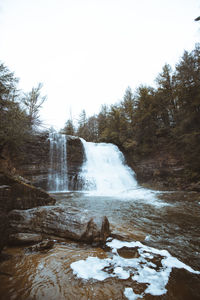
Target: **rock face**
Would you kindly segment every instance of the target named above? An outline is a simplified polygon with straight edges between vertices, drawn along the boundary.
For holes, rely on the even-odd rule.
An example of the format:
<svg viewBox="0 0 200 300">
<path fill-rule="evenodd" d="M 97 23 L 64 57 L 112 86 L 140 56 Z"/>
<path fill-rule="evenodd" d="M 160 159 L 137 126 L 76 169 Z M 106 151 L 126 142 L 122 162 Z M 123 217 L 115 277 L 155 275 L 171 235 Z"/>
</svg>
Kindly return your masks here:
<svg viewBox="0 0 200 300">
<path fill-rule="evenodd" d="M 174 188 L 178 188 L 182 189 L 185 188 L 184 167 L 181 162 L 178 158 L 171 155 L 168 151 L 165 151 L 157 153 L 152 157 L 147 157 L 139 160 L 135 159 L 135 160 L 131 157 L 125 153 L 126 158 L 128 163 L 136 173 L 137 179 L 140 184 L 146 184 L 152 187 L 157 188 L 168 188 L 166 189 Z"/>
<path fill-rule="evenodd" d="M 69 190 L 80 190 L 82 186 L 81 180 L 80 180 L 78 175 L 81 170 L 81 168 L 85 159 L 84 149 L 81 141 L 80 138 L 73 136 L 69 136 L 68 134 L 67 139 L 67 159 L 68 179 L 68 184 Z"/>
<path fill-rule="evenodd" d="M 48 179 L 49 171 L 51 168 L 50 161 L 50 148 L 49 133 L 42 133 L 36 136 L 31 143 L 27 143 L 25 147 L 25 153 L 27 153 L 21 161 L 16 164 L 17 172 L 21 175 L 29 180 L 32 184 L 45 190 L 48 190 Z M 71 136 L 67 136 L 67 168 L 68 186 L 69 190 L 77 190 L 81 188 L 81 182 L 78 176 L 85 158 L 83 146 L 79 137 Z"/>
<path fill-rule="evenodd" d="M 86 213 L 84 213 L 77 209 L 71 209 L 70 211 L 66 211 L 66 208 L 62 206 L 47 206 L 45 207 L 40 207 L 27 210 L 14 210 L 10 212 L 8 216 L 12 235 L 13 234 L 20 233 L 39 233 L 45 235 L 58 237 L 80 241 L 93 244 L 103 244 L 106 240 L 106 239 L 110 234 L 109 223 L 106 217 L 91 217 Z"/>
<path fill-rule="evenodd" d="M 49 136 L 48 132 L 44 132 L 34 136 L 33 140 L 27 143 L 25 146 L 23 159 L 20 160 L 18 164 L 16 161 L 17 174 L 18 173 L 24 177 L 31 181 L 31 183 L 38 187 L 42 187 L 45 191 L 47 188 L 47 184 L 49 165 L 50 160 L 49 159 L 49 149 L 50 151 L 49 142 Z"/>
<path fill-rule="evenodd" d="M 29 184 L 25 181 L 22 181 L 22 178 L 18 178 L 10 177 L 7 175 L 1 173 L 0 176 L 0 253 L 4 246 L 8 244 L 10 231 L 8 219 L 8 212 L 14 209 L 26 209 L 35 207 L 43 205 L 51 205 L 55 204 L 55 200 L 48 194 L 44 191 Z"/>
<path fill-rule="evenodd" d="M 6 212 L 7 212 L 14 209 L 27 209 L 39 206 L 46 205 L 51 205 L 55 204 L 55 200 L 47 193 L 46 192 L 27 183 L 19 179 L 13 177 L 13 178 L 6 175 L 1 174 L 0 179 L 0 209 Z"/>
</svg>

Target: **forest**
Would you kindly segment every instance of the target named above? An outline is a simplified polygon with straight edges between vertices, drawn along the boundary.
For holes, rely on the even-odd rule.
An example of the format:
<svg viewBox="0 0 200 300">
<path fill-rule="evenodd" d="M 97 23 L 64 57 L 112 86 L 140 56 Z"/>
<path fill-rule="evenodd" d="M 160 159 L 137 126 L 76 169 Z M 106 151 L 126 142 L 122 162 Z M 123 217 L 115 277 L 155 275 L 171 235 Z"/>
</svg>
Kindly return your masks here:
<svg viewBox="0 0 200 300">
<path fill-rule="evenodd" d="M 3 153 L 6 152 L 10 158 L 15 157 L 21 158 L 24 154 L 25 148 L 26 143 L 33 141 L 39 129 L 42 124 L 39 117 L 39 111 L 43 104 L 46 99 L 46 96 L 41 96 L 42 83 L 40 83 L 29 92 L 25 93 L 18 89 L 18 83 L 19 79 L 15 77 L 14 73 L 9 70 L 3 63 L 0 63 L 0 157 L 4 159 Z"/>
<path fill-rule="evenodd" d="M 197 44 L 191 52 L 185 51 L 173 70 L 170 65 L 166 64 L 155 80 L 156 87 L 141 85 L 133 91 L 128 87 L 125 92 L 123 99 L 118 103 L 111 105 L 102 105 L 100 112 L 94 116 L 87 117 L 86 113 L 83 109 L 78 122 L 78 126 L 75 126 L 73 119 L 67 120 L 65 125 L 61 132 L 70 135 L 80 136 L 88 141 L 99 142 L 114 143 L 133 161 L 142 159 L 145 157 L 153 157 L 155 152 L 163 151 L 168 151 L 179 157 L 184 166 L 184 174 L 188 181 L 192 182 L 196 182 L 200 181 L 200 72 L 200 44 Z M 12 72 L 1 62 L 0 70 L 0 157 L 5 151 L 9 153 L 10 157 L 15 156 L 23 156 L 24 146 L 27 142 L 31 142 L 34 138 L 42 124 L 39 117 L 39 111 L 47 97 L 41 96 L 42 83 L 40 83 L 28 93 L 24 93 L 18 89 L 18 80 Z"/>
<path fill-rule="evenodd" d="M 102 105 L 100 112 L 96 115 L 88 117 L 83 109 L 78 122 L 78 128 L 75 128 L 72 119 L 67 120 L 62 132 L 67 134 L 80 136 L 88 141 L 114 143 L 133 161 L 140 160 L 146 157 L 153 157 L 155 152 L 163 151 L 168 151 L 179 158 L 184 166 L 184 175 L 188 181 L 196 182 L 200 181 L 200 82 L 200 44 L 197 44 L 192 52 L 185 51 L 173 70 L 171 66 L 166 64 L 155 80 L 156 87 L 141 85 L 133 92 L 129 86 L 126 90 L 123 99 L 118 103 L 110 106 Z"/>
</svg>

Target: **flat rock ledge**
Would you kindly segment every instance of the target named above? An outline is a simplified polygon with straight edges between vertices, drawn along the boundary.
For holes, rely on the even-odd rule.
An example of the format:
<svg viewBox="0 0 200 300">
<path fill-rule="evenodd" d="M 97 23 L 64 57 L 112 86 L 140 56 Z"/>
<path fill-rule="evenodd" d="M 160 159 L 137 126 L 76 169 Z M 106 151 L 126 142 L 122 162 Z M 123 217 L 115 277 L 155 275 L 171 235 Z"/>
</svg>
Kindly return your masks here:
<svg viewBox="0 0 200 300">
<path fill-rule="evenodd" d="M 42 206 L 34 208 L 25 210 L 12 210 L 8 215 L 9 223 L 11 232 L 10 239 L 11 244 L 12 242 L 12 235 L 16 243 L 16 237 L 20 237 L 22 238 L 28 234 L 39 234 L 47 236 L 52 236 L 79 241 L 95 245 L 103 245 L 110 234 L 110 228 L 108 219 L 105 216 L 103 217 L 96 216 L 92 217 L 86 211 L 82 211 L 73 208 L 69 209 L 63 206 Z"/>
</svg>

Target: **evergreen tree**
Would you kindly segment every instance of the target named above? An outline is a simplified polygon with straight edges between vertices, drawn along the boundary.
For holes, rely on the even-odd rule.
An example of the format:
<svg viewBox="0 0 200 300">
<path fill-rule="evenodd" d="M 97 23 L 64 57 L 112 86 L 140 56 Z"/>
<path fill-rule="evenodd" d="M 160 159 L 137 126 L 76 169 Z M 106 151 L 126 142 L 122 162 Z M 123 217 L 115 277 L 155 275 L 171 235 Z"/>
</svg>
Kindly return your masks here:
<svg viewBox="0 0 200 300">
<path fill-rule="evenodd" d="M 98 136 L 99 141 L 105 141 L 104 138 L 104 132 L 108 125 L 107 126 L 108 116 L 108 107 L 106 105 L 102 105 L 101 108 L 101 109 L 98 115 L 97 116 Z"/>
<path fill-rule="evenodd" d="M 79 117 L 78 124 L 77 135 L 83 138 L 84 139 L 88 140 L 89 134 L 87 123 L 87 118 L 85 110 L 82 110 L 82 111 Z"/>
<path fill-rule="evenodd" d="M 167 63 L 163 68 L 162 74 L 161 72 L 156 79 L 157 84 L 158 88 L 156 92 L 156 100 L 158 113 L 158 117 L 160 122 L 160 131 L 164 132 L 168 134 L 169 134 L 171 126 L 172 128 L 175 124 L 175 118 L 177 107 L 177 106 L 174 94 L 174 84 L 172 74 L 172 70 L 171 68 Z"/>
<path fill-rule="evenodd" d="M 68 119 L 63 130 L 61 131 L 65 134 L 70 135 L 76 135 L 75 130 L 75 128 L 73 124 L 73 121 L 69 119 L 69 121 Z"/>
</svg>

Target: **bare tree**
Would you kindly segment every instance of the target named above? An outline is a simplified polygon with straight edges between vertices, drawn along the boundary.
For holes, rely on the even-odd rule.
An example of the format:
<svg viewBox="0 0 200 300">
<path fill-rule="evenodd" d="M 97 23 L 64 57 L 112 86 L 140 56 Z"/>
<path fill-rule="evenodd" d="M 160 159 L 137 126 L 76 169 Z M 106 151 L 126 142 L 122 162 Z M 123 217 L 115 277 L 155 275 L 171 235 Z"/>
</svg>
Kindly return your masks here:
<svg viewBox="0 0 200 300">
<path fill-rule="evenodd" d="M 38 126 L 42 123 L 41 122 L 39 118 L 39 111 L 46 100 L 48 98 L 45 96 L 41 96 L 41 90 L 43 86 L 42 83 L 39 83 L 37 87 L 33 87 L 31 91 L 28 93 L 24 94 L 22 101 L 28 114 L 30 122 L 30 126 L 33 128 Z"/>
</svg>

